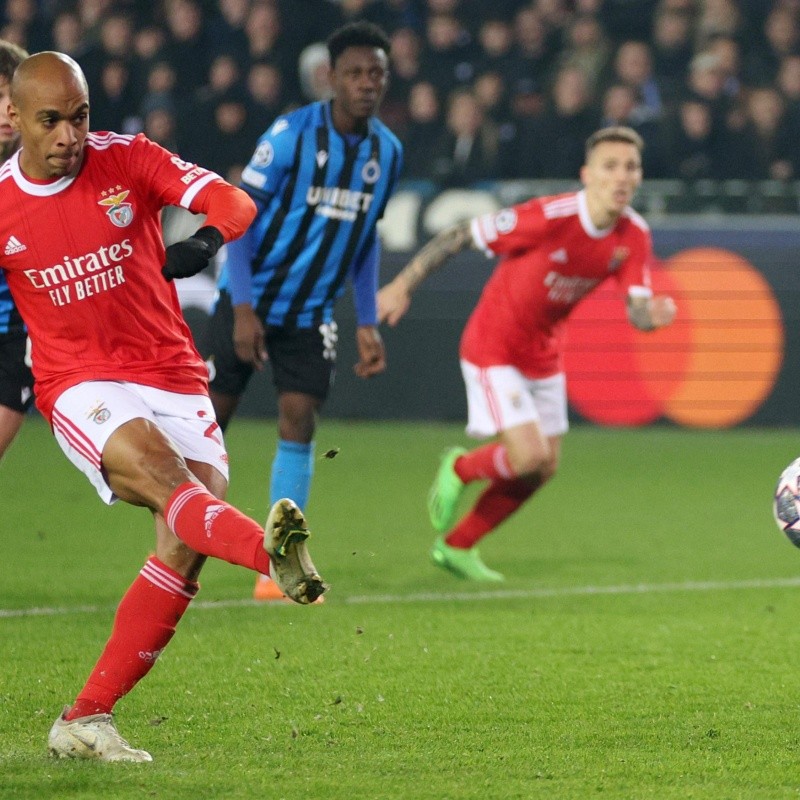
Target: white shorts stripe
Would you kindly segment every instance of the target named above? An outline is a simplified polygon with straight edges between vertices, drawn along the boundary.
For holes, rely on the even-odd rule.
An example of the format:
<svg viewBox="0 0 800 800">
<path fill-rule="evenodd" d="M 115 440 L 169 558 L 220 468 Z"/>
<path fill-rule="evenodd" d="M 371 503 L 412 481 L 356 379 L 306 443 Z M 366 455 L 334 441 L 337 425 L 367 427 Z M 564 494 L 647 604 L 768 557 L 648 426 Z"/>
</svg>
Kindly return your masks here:
<svg viewBox="0 0 800 800">
<path fill-rule="evenodd" d="M 461 367 L 467 393 L 468 415 L 467 434 L 479 438 L 495 436 L 502 431 L 524 424 L 535 423 L 545 436 L 560 436 L 568 431 L 566 380 L 563 372 L 541 379 L 531 379 L 522 374 L 516 367 L 509 365 L 479 367 L 462 359 Z"/>
<path fill-rule="evenodd" d="M 490 381 L 488 373 L 486 369 L 480 369 L 479 374 L 479 380 L 485 394 L 487 406 L 490 414 L 495 425 L 498 430 L 503 430 L 501 413 L 497 399 Z"/>
<path fill-rule="evenodd" d="M 216 422 L 213 407 L 207 395 L 185 395 L 130 382 L 108 381 L 88 381 L 69 388 L 57 398 L 53 412 L 53 431 L 64 453 L 75 466 L 85 474 L 105 503 L 111 504 L 119 500 L 108 483 L 109 477 L 103 469 L 102 456 L 108 441 L 123 426 L 135 419 L 145 420 L 158 427 L 174 448 L 186 461 L 195 461 L 210 465 L 228 481 L 228 459 L 221 431 L 216 430 L 214 436 L 208 436 L 209 425 Z"/>
<path fill-rule="evenodd" d="M 100 471 L 102 464 L 102 457 L 100 452 L 96 449 L 91 441 L 84 435 L 82 431 L 74 426 L 70 420 L 62 415 L 54 408 L 52 416 L 52 420 L 54 429 L 58 430 L 70 446 L 80 454 L 91 464 Z"/>
</svg>

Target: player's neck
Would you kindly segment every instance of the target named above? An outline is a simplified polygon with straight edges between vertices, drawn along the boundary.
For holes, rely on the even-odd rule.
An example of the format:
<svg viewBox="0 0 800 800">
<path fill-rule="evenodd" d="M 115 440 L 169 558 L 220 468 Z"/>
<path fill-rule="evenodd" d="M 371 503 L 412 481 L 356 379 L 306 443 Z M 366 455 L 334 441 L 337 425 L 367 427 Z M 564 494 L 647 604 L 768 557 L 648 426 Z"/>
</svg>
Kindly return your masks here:
<svg viewBox="0 0 800 800">
<path fill-rule="evenodd" d="M 590 220 L 597 230 L 606 230 L 613 227 L 619 219 L 620 215 L 614 211 L 602 206 L 587 194 L 586 197 L 586 205 Z"/>
<path fill-rule="evenodd" d="M 32 183 L 45 185 L 57 181 L 60 176 L 53 176 L 45 174 L 43 170 L 38 168 L 34 165 L 27 163 L 24 158 L 24 149 L 19 158 L 19 167 L 21 172 L 26 179 Z"/>
<path fill-rule="evenodd" d="M 354 117 L 344 112 L 339 108 L 334 99 L 331 103 L 330 109 L 331 113 L 331 120 L 334 128 L 340 135 L 345 136 L 353 135 L 364 137 L 368 132 L 368 119 Z"/>
</svg>

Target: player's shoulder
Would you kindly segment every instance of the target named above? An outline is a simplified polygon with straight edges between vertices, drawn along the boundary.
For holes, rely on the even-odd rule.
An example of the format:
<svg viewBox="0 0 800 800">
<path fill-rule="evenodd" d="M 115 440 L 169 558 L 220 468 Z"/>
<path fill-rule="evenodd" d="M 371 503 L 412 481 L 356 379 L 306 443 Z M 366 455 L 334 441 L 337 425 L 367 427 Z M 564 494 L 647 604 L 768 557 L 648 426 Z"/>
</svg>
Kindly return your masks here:
<svg viewBox="0 0 800 800">
<path fill-rule="evenodd" d="M 379 138 L 387 143 L 398 152 L 402 152 L 403 148 L 402 144 L 398 136 L 382 121 L 376 117 L 371 120 L 370 123 L 374 131 L 379 137 Z"/>
<path fill-rule="evenodd" d="M 549 220 L 579 215 L 579 199 L 577 191 L 553 195 L 549 195 L 536 198 L 532 201 L 534 208 L 540 209 L 544 217 Z"/>
<path fill-rule="evenodd" d="M 129 148 L 137 138 L 143 137 L 143 134 L 134 135 L 122 134 L 109 131 L 94 131 L 88 133 L 85 140 L 85 146 L 90 149 L 99 152 L 111 150 L 118 148 Z"/>
<path fill-rule="evenodd" d="M 650 228 L 646 220 L 640 214 L 630 207 L 626 207 L 622 215 L 622 218 L 630 223 L 636 229 L 647 235 L 650 235 Z"/>
<path fill-rule="evenodd" d="M 123 165 L 128 165 L 141 162 L 149 162 L 152 149 L 158 147 L 142 133 L 133 135 L 121 134 L 109 131 L 94 131 L 87 134 L 85 142 L 85 148 L 91 159 L 92 163 L 113 163 Z"/>
<path fill-rule="evenodd" d="M 281 138 L 294 138 L 307 128 L 319 126 L 322 120 L 321 103 L 316 102 L 306 105 L 280 115 L 273 122 L 267 129 L 263 136 L 274 139 Z"/>
</svg>

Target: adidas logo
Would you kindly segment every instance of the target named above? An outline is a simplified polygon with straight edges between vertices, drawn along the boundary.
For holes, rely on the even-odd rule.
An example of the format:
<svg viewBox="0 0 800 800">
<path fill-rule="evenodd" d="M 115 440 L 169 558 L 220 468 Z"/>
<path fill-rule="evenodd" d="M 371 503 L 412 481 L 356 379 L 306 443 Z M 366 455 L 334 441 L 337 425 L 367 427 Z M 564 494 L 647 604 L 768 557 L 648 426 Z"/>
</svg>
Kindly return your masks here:
<svg viewBox="0 0 800 800">
<path fill-rule="evenodd" d="M 204 527 L 207 538 L 211 538 L 212 534 L 212 527 L 215 520 L 222 512 L 226 510 L 226 506 L 218 504 L 213 504 L 206 507 L 204 518 Z"/>
<path fill-rule="evenodd" d="M 25 251 L 28 248 L 13 235 L 9 237 L 4 250 L 4 255 L 10 255 Z"/>
<path fill-rule="evenodd" d="M 564 248 L 560 248 L 550 253 L 549 257 L 551 261 L 562 264 L 567 263 L 568 257 L 566 250 Z"/>
</svg>

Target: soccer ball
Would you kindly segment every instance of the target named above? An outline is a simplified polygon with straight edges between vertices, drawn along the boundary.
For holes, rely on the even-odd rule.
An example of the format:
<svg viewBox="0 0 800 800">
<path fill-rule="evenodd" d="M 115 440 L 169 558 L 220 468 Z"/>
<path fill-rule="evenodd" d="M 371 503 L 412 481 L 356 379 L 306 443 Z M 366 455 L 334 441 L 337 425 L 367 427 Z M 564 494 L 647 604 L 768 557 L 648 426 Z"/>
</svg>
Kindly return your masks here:
<svg viewBox="0 0 800 800">
<path fill-rule="evenodd" d="M 778 526 L 795 546 L 800 547 L 800 457 L 789 464 L 782 473 L 778 481 L 773 502 L 773 512 L 775 520 Z"/>
</svg>

